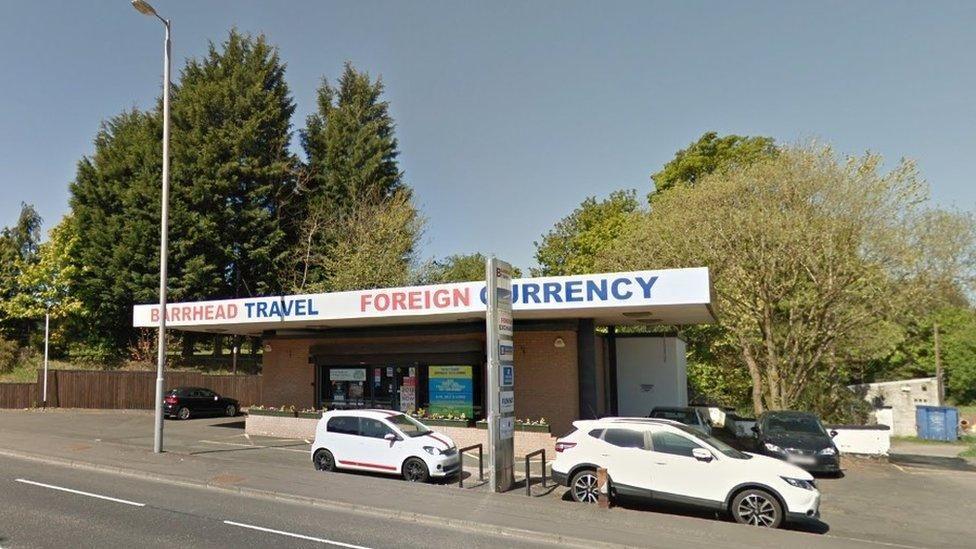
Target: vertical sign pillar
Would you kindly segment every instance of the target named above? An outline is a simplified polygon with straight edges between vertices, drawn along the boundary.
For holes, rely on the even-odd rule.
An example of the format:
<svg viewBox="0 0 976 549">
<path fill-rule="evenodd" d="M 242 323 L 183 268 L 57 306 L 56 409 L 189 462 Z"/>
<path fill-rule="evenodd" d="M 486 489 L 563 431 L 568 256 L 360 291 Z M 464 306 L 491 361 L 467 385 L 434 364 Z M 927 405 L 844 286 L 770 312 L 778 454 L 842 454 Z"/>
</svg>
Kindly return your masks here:
<svg viewBox="0 0 976 549">
<path fill-rule="evenodd" d="M 493 492 L 506 492 L 514 485 L 514 357 L 512 305 L 512 269 L 509 264 L 492 257 L 486 261 L 487 312 L 486 318 L 487 378 L 488 393 L 487 416 L 489 440 L 489 484 Z"/>
</svg>

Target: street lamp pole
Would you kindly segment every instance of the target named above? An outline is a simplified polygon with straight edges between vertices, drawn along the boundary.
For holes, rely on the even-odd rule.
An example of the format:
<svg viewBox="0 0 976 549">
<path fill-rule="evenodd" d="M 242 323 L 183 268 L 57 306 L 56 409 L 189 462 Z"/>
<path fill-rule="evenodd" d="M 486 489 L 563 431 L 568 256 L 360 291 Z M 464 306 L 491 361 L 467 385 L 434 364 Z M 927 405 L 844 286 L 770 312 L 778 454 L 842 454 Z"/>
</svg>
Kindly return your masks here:
<svg viewBox="0 0 976 549">
<path fill-rule="evenodd" d="M 160 304 L 155 405 L 154 442 L 154 453 L 161 453 L 163 437 L 163 413 L 164 369 L 166 357 L 166 329 L 168 233 L 168 199 L 169 191 L 170 91 L 171 22 L 159 16 L 153 7 L 145 0 L 131 0 L 133 7 L 142 14 L 157 17 L 165 26 L 163 92 L 163 154 L 162 177 L 160 258 L 160 280 L 159 287 Z"/>
<path fill-rule="evenodd" d="M 45 322 L 45 335 L 44 352 L 43 375 L 43 387 L 42 398 L 43 406 L 47 407 L 48 372 L 49 354 L 49 337 L 50 305 L 48 305 L 46 309 Z"/>
</svg>

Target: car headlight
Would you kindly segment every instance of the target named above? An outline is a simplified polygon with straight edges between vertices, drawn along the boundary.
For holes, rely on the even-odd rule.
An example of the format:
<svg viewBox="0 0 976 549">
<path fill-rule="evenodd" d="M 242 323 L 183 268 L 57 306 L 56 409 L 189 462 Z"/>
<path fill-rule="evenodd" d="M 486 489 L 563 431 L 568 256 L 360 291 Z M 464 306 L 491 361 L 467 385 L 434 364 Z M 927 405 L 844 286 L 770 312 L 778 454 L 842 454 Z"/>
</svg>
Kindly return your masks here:
<svg viewBox="0 0 976 549">
<path fill-rule="evenodd" d="M 424 450 L 429 454 L 433 456 L 438 456 L 442 454 L 442 451 L 438 448 L 430 446 L 424 446 L 423 449 Z"/>
<path fill-rule="evenodd" d="M 780 447 L 771 443 L 767 442 L 763 444 L 767 450 L 774 453 L 784 454 L 787 452 Z"/>
<path fill-rule="evenodd" d="M 816 488 L 813 482 L 807 480 L 787 477 L 781 477 L 783 480 L 792 486 L 799 488 L 810 490 L 815 490 Z"/>
<path fill-rule="evenodd" d="M 833 456 L 837 454 L 837 452 L 835 448 L 831 447 L 827 447 L 819 451 L 819 454 L 822 455 L 829 456 Z"/>
</svg>

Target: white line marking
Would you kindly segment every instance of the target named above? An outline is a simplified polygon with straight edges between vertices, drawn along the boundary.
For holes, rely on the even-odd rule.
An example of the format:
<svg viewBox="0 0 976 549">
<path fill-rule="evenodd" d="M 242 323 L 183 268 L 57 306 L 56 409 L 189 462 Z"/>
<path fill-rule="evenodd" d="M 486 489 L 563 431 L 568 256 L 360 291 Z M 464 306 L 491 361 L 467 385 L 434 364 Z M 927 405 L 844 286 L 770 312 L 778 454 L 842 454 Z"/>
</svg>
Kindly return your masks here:
<svg viewBox="0 0 976 549">
<path fill-rule="evenodd" d="M 305 454 L 309 454 L 309 451 L 292 448 L 286 448 L 274 446 L 265 446 L 249 444 L 244 444 L 225 442 L 204 440 L 200 440 L 201 443 L 236 446 L 245 448 L 266 449 L 280 450 L 284 451 L 297 452 Z"/>
<path fill-rule="evenodd" d="M 248 524 L 224 520 L 225 525 L 226 524 L 251 529 L 259 531 L 281 535 L 326 544 L 353 549 L 370 549 L 366 547 L 320 538 L 262 527 Z"/>
<path fill-rule="evenodd" d="M 137 507 L 144 507 L 145 504 L 122 499 L 76 490 L 42 483 L 19 478 L 14 481 L 60 491 L 96 498 Z"/>
</svg>

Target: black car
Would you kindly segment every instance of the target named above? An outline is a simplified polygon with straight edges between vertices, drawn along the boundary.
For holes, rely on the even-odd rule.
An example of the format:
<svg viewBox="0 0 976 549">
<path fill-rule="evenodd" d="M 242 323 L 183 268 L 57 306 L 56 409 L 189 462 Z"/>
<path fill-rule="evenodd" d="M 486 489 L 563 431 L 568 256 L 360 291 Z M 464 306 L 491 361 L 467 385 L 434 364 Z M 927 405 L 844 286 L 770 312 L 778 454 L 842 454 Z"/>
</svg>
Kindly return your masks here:
<svg viewBox="0 0 976 549">
<path fill-rule="evenodd" d="M 755 452 L 784 460 L 810 472 L 827 473 L 840 473 L 839 453 L 832 439 L 836 432 L 827 433 L 816 415 L 811 413 L 791 411 L 765 412 L 759 416 L 753 429 L 755 436 Z"/>
<path fill-rule="evenodd" d="M 239 403 L 235 399 L 221 396 L 209 389 L 197 387 L 178 387 L 167 392 L 164 398 L 164 415 L 168 417 L 175 417 L 182 420 L 205 415 L 223 415 L 231 417 L 236 416 L 239 410 Z"/>
</svg>

